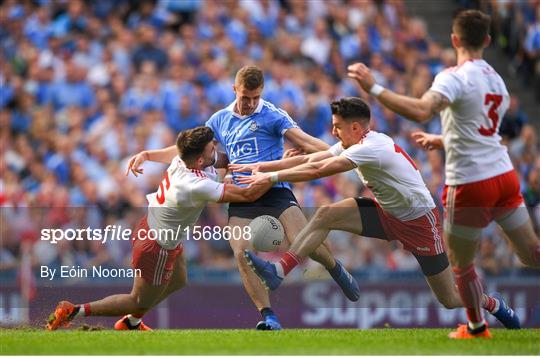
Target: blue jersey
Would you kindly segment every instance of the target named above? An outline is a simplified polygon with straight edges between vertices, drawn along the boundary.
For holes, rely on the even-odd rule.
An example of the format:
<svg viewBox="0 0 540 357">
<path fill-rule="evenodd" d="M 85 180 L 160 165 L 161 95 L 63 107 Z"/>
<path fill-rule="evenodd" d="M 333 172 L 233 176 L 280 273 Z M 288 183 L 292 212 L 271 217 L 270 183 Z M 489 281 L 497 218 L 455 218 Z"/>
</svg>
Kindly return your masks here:
<svg viewBox="0 0 540 357">
<path fill-rule="evenodd" d="M 277 108 L 271 103 L 261 99 L 257 108 L 251 115 L 244 117 L 234 112 L 235 102 L 212 115 L 206 123 L 214 132 L 216 139 L 225 149 L 230 163 L 238 163 L 243 164 L 278 160 L 282 158 L 284 150 L 284 134 L 286 130 L 299 127 L 284 110 Z M 277 183 L 277 187 L 291 187 L 286 183 Z"/>
</svg>

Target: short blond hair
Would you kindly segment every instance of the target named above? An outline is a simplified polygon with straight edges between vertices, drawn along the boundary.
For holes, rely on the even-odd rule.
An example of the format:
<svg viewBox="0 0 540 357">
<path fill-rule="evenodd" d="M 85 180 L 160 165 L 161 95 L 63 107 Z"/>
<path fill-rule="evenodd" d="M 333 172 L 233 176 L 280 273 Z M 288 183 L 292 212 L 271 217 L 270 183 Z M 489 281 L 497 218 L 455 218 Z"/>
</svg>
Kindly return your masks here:
<svg viewBox="0 0 540 357">
<path fill-rule="evenodd" d="M 255 66 L 244 66 L 236 73 L 235 80 L 235 85 L 240 86 L 248 90 L 254 90 L 264 86 L 264 78 L 262 70 Z"/>
</svg>

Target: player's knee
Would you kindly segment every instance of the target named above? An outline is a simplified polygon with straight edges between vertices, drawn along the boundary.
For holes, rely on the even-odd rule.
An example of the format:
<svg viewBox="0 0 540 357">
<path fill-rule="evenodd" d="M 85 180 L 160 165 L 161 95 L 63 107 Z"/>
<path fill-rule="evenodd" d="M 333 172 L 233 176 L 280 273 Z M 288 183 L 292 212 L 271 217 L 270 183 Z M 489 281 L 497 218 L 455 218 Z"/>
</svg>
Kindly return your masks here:
<svg viewBox="0 0 540 357">
<path fill-rule="evenodd" d="M 532 250 L 527 250 L 525 251 L 517 252 L 517 254 L 521 262 L 525 265 L 529 267 L 535 268 L 539 268 L 540 266 L 540 262 L 539 257 L 535 256 L 534 251 Z"/>
<path fill-rule="evenodd" d="M 312 219 L 313 224 L 317 226 L 318 227 L 322 227 L 327 225 L 332 218 L 331 215 L 331 206 L 327 205 L 320 207 L 316 212 Z"/>
</svg>

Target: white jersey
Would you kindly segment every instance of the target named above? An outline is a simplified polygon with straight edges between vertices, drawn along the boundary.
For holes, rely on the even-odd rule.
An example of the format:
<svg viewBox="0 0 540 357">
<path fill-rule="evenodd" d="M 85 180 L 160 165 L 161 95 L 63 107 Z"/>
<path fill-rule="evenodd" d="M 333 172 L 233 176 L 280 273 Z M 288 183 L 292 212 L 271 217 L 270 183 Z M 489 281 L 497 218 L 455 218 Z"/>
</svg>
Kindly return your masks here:
<svg viewBox="0 0 540 357">
<path fill-rule="evenodd" d="M 371 130 L 358 144 L 353 145 L 347 149 L 343 149 L 341 143 L 334 144 L 328 151 L 335 156 L 339 155 L 347 158 L 357 166 L 357 172 L 360 178 L 373 193 L 380 206 L 386 211 L 402 221 L 409 221 L 424 215 L 435 207 L 433 199 L 412 159 L 388 136 Z"/>
<path fill-rule="evenodd" d="M 177 155 L 172 161 L 166 172 L 157 192 L 147 195 L 147 199 L 149 203 L 148 214 L 148 227 L 158 234 L 155 237 L 158 244 L 165 249 L 174 249 L 180 244 L 187 234 L 185 229 L 193 225 L 197 220 L 208 202 L 217 202 L 222 198 L 224 191 L 224 184 L 215 181 L 217 176 L 216 170 L 211 166 L 202 171 L 187 168 L 182 160 Z"/>
<path fill-rule="evenodd" d="M 457 185 L 479 181 L 493 177 L 512 170 L 513 167 L 505 146 L 501 145 L 501 138 L 498 131 L 502 119 L 509 105 L 509 95 L 503 80 L 491 66 L 484 60 L 470 60 L 459 66 L 450 68 L 437 75 L 430 90 L 440 93 L 446 97 L 451 104 L 441 112 L 443 141 L 446 154 L 446 185 Z"/>
</svg>

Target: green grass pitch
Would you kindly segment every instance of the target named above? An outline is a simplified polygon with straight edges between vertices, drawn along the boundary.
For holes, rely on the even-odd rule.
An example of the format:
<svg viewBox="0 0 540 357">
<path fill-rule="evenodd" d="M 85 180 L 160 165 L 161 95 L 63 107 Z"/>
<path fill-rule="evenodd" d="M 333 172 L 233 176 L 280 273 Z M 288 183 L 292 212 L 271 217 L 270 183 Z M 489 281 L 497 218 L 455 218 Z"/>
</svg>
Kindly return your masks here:
<svg viewBox="0 0 540 357">
<path fill-rule="evenodd" d="M 41 355 L 137 355 L 141 354 L 160 355 L 172 354 L 177 355 L 347 355 L 381 354 L 412 355 L 418 354 L 471 355 L 477 354 L 490 355 L 540 355 L 540 330 L 534 329 L 515 331 L 496 329 L 491 330 L 494 338 L 490 340 L 462 340 L 456 341 L 446 338 L 450 329 L 380 329 L 366 330 L 324 329 L 292 329 L 276 332 L 269 332 L 250 330 L 161 330 L 149 332 L 104 330 L 100 331 L 86 331 L 64 330 L 52 332 L 40 330 L 10 329 L 1 329 L 0 334 L 0 353 L 4 355 L 20 355 L 24 354 Z"/>
</svg>

